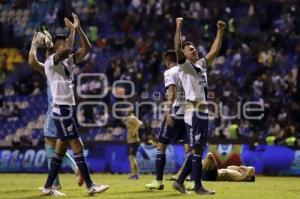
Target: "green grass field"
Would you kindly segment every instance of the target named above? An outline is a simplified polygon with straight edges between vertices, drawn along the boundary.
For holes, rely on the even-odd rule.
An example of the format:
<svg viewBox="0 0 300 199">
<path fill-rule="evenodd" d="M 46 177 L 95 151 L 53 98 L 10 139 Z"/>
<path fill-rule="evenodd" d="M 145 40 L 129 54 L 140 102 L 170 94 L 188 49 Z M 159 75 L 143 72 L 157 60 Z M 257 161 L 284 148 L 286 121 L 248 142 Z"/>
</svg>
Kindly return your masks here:
<svg viewBox="0 0 300 199">
<path fill-rule="evenodd" d="M 126 175 L 93 174 L 93 178 L 95 182 L 108 184 L 111 185 L 110 189 L 104 193 L 96 195 L 93 198 L 114 199 L 143 199 L 149 198 L 153 199 L 166 198 L 174 199 L 181 198 L 197 198 L 202 197 L 214 199 L 300 199 L 300 177 L 267 177 L 259 176 L 255 183 L 243 183 L 221 182 L 215 182 L 205 183 L 207 188 L 213 189 L 217 192 L 215 196 L 198 196 L 193 193 L 190 195 L 181 195 L 172 189 L 172 182 L 166 181 L 164 191 L 149 191 L 145 188 L 145 184 L 153 180 L 153 175 L 142 175 L 140 180 L 128 180 Z M 44 183 L 46 176 L 45 174 L 0 174 L 0 199 L 16 198 L 23 199 L 30 199 L 47 198 L 39 196 L 40 192 L 36 190 Z M 87 198 L 88 196 L 85 188 L 80 188 L 76 185 L 74 176 L 70 174 L 61 174 L 60 176 L 63 187 L 62 191 L 68 195 L 63 198 Z"/>
</svg>

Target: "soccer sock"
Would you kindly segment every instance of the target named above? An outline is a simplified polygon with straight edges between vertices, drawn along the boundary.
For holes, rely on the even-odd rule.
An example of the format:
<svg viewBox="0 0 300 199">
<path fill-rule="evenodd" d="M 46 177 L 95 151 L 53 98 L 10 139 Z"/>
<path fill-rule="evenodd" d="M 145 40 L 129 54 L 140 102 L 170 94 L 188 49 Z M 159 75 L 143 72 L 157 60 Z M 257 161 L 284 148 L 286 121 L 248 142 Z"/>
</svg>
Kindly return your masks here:
<svg viewBox="0 0 300 199">
<path fill-rule="evenodd" d="M 50 172 L 51 161 L 53 156 L 55 152 L 55 147 L 49 145 L 45 145 L 45 149 L 47 157 L 48 168 Z M 55 179 L 54 180 L 53 185 L 58 186 L 60 185 L 60 183 L 58 175 L 57 175 Z"/>
<path fill-rule="evenodd" d="M 193 181 L 195 181 L 195 190 L 199 190 L 202 186 L 201 178 L 202 172 L 202 156 L 197 154 L 193 154 L 192 161 L 192 173 L 191 178 L 192 176 Z"/>
<path fill-rule="evenodd" d="M 66 153 L 63 159 L 63 163 L 72 168 L 72 169 L 75 173 L 78 168 L 75 161 L 74 160 L 70 155 L 71 154 Z"/>
<path fill-rule="evenodd" d="M 187 176 L 191 173 L 192 169 L 192 153 L 188 153 L 185 160 L 183 167 L 182 165 L 182 170 L 177 180 L 178 183 L 183 184 Z"/>
<path fill-rule="evenodd" d="M 163 175 L 165 167 L 166 161 L 166 159 L 165 150 L 159 150 L 158 148 L 156 155 L 156 180 L 158 181 L 162 181 L 163 179 Z"/>
<path fill-rule="evenodd" d="M 82 152 L 76 153 L 74 153 L 74 159 L 81 173 L 81 174 L 84 178 L 87 188 L 90 188 L 91 187 L 93 183 L 90 177 L 90 173 L 84 156 L 83 151 Z"/>
<path fill-rule="evenodd" d="M 47 180 L 45 186 L 45 188 L 50 188 L 53 184 L 54 180 L 57 176 L 60 168 L 61 167 L 62 159 L 62 155 L 55 153 L 54 154 L 51 161 L 50 169 Z"/>
</svg>

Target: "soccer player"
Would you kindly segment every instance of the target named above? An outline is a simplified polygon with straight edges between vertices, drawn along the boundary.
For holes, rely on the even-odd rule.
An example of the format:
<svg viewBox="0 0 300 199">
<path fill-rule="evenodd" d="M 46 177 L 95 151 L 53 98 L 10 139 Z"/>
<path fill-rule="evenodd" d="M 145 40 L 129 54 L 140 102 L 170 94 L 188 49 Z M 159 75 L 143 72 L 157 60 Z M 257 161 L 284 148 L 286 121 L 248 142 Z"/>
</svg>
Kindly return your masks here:
<svg viewBox="0 0 300 199">
<path fill-rule="evenodd" d="M 199 59 L 196 47 L 190 42 L 186 42 L 182 44 L 181 37 L 181 31 L 183 18 L 176 18 L 176 31 L 174 41 L 179 67 L 179 76 L 184 89 L 186 101 L 185 114 L 184 118 L 189 136 L 189 143 L 192 150 L 192 154 L 186 157 L 186 162 L 177 180 L 173 184 L 173 188 L 184 194 L 187 193 L 184 184 L 183 184 L 187 176 L 191 173 L 191 178 L 195 184 L 195 193 L 201 195 L 212 195 L 216 193 L 203 187 L 201 179 L 202 171 L 202 156 L 207 143 L 208 129 L 208 118 L 207 95 L 207 68 L 213 61 L 218 54 L 220 50 L 223 36 L 226 25 L 223 21 L 217 21 L 217 34 L 214 42 L 208 54 L 203 58 Z"/>
<path fill-rule="evenodd" d="M 228 166 L 227 168 L 223 169 L 218 169 L 218 167 L 217 162 L 213 153 L 207 153 L 207 154 L 206 158 L 202 161 L 203 167 L 202 180 L 205 181 L 221 181 L 242 182 L 255 182 L 255 168 L 251 166 Z M 194 182 L 193 184 L 189 184 L 187 187 L 188 190 L 193 190 L 194 188 Z M 177 179 L 173 179 L 171 180 L 175 180 Z"/>
<path fill-rule="evenodd" d="M 138 166 L 136 155 L 139 145 L 140 147 L 139 129 L 143 124 L 133 113 L 131 109 L 128 111 L 128 115 L 124 122 L 127 128 L 127 141 L 128 149 L 127 154 L 128 152 L 128 158 L 130 162 L 131 174 L 132 175 L 128 178 L 131 179 L 139 179 Z"/>
<path fill-rule="evenodd" d="M 212 153 L 208 153 L 206 158 L 204 159 L 203 164 L 203 172 L 202 179 L 205 181 L 223 181 L 244 182 L 254 182 L 255 180 L 255 168 L 251 166 L 228 166 L 227 168 L 223 169 L 218 169 L 217 166 L 217 162 L 213 154 Z"/>
<path fill-rule="evenodd" d="M 185 144 L 185 149 L 186 153 L 190 152 L 188 141 L 188 137 L 185 126 L 184 119 L 184 108 L 185 100 L 179 76 L 179 67 L 177 63 L 176 53 L 175 50 L 169 50 L 163 54 L 163 61 L 167 69 L 164 73 L 164 77 L 165 87 L 167 90 L 167 107 L 166 116 L 164 120 L 161 125 L 158 139 L 156 159 L 156 180 L 149 184 L 146 184 L 146 188 L 151 189 L 164 190 L 163 175 L 166 162 L 166 157 L 165 152 L 168 145 L 171 141 L 183 140 Z"/>
<path fill-rule="evenodd" d="M 54 120 L 51 116 L 52 112 L 52 95 L 51 95 L 49 83 L 47 83 L 48 108 L 46 115 L 46 119 L 44 125 L 44 130 L 45 150 L 47 157 L 48 168 L 50 169 L 51 158 L 53 157 L 55 150 L 56 141 L 57 137 L 57 130 L 54 124 Z M 51 36 L 49 32 L 43 29 L 43 33 L 40 32 L 35 34 L 34 36 L 29 54 L 29 63 L 31 67 L 39 72 L 44 75 L 44 64 L 38 61 L 37 56 L 37 50 L 39 46 L 38 42 L 42 40 L 46 45 L 47 48 L 46 55 L 47 58 L 52 52 L 53 44 L 51 40 Z M 64 163 L 68 166 L 70 166 L 75 173 L 77 177 L 77 181 L 79 186 L 83 186 L 84 180 L 80 173 L 78 168 L 73 158 L 67 153 L 66 154 L 63 159 L 63 163 Z M 54 181 L 52 188 L 58 190 L 62 188 L 58 175 Z M 71 22 L 67 19 L 65 19 L 66 25 L 70 27 Z M 43 41 L 47 38 L 50 42 Z M 67 39 L 72 39 L 71 37 Z"/>
<path fill-rule="evenodd" d="M 84 57 L 91 49 L 91 45 L 80 25 L 79 17 L 73 13 L 72 14 L 74 21 L 72 25 L 75 30 L 69 33 L 75 35 L 75 31 L 79 34 L 81 46 L 74 54 L 70 54 L 72 45 L 65 35 L 59 34 L 53 40 L 55 53 L 49 56 L 44 64 L 46 76 L 50 86 L 51 93 L 53 97 L 53 107 L 52 111 L 54 122 L 58 132 L 58 138 L 56 144 L 55 153 L 51 161 L 50 170 L 48 177 L 41 195 L 65 195 L 63 194 L 57 194 L 57 191 L 52 188 L 54 180 L 58 173 L 62 163 L 62 159 L 66 152 L 68 146 L 71 146 L 74 156 L 75 161 L 84 179 L 89 195 L 102 192 L 108 189 L 109 185 L 98 185 L 94 184 L 90 177 L 90 173 L 83 153 L 84 146 L 80 138 L 77 126 L 77 122 L 75 106 L 75 98 L 73 90 L 74 76 L 73 71 L 76 67 L 75 63 L 80 63 Z"/>
</svg>

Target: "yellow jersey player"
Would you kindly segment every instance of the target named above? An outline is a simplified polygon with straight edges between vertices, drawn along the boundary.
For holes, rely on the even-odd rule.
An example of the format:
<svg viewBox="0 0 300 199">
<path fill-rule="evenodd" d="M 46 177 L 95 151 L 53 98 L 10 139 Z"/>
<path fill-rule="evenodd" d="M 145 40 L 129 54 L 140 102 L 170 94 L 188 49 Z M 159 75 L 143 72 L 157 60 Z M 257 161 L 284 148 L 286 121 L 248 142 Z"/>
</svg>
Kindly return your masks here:
<svg viewBox="0 0 300 199">
<path fill-rule="evenodd" d="M 139 132 L 139 128 L 144 124 L 133 114 L 134 113 L 130 110 L 128 115 L 124 122 L 126 126 L 127 130 L 127 136 L 128 152 L 127 150 L 129 161 L 130 161 L 131 175 L 129 178 L 130 179 L 139 179 L 138 169 L 138 165 L 137 161 L 136 156 L 137 151 L 140 144 Z"/>
</svg>

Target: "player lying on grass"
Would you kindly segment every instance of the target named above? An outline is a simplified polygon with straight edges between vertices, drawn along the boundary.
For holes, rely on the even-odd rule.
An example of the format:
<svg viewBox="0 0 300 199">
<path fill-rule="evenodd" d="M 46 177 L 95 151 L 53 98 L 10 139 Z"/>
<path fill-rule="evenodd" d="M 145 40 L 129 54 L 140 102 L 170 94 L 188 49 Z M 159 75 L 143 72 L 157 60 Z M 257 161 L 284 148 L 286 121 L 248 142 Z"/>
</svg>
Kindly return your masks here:
<svg viewBox="0 0 300 199">
<path fill-rule="evenodd" d="M 44 68 L 44 64 L 38 61 L 37 56 L 37 49 L 40 47 L 46 47 L 46 58 L 53 54 L 53 48 L 52 37 L 48 31 L 43 28 L 40 32 L 36 32 L 32 41 L 31 48 L 29 54 L 29 64 L 33 69 L 37 71 L 43 75 L 45 75 Z M 54 121 L 51 115 L 53 106 L 52 103 L 52 95 L 51 95 L 49 83 L 47 82 L 48 109 L 46 115 L 46 119 L 44 125 L 44 130 L 45 150 L 47 157 L 48 169 L 50 169 L 51 160 L 54 154 L 57 136 L 57 130 L 55 126 Z M 63 163 L 72 168 L 76 175 L 78 184 L 80 187 L 84 183 L 84 179 L 80 174 L 79 170 L 73 158 L 67 153 L 66 153 L 63 159 Z M 62 188 L 58 175 L 54 181 L 52 188 L 58 190 Z M 65 23 L 70 32 L 71 29 L 71 22 L 65 17 Z M 74 39 L 71 33 L 68 39 L 70 40 Z"/>
<path fill-rule="evenodd" d="M 167 109 L 165 118 L 161 125 L 158 138 L 157 150 L 156 159 L 156 180 L 149 184 L 146 184 L 146 188 L 153 189 L 164 190 L 163 175 L 165 167 L 166 161 L 166 154 L 165 154 L 167 146 L 172 142 L 180 140 L 183 140 L 186 154 L 190 153 L 190 148 L 188 142 L 188 137 L 185 125 L 184 118 L 184 111 L 185 99 L 183 93 L 178 71 L 179 71 L 179 67 L 177 63 L 176 52 L 173 50 L 167 50 L 163 55 L 163 62 L 167 69 L 164 73 L 164 79 L 165 87 L 167 90 Z"/>
<path fill-rule="evenodd" d="M 56 144 L 55 153 L 51 161 L 50 169 L 46 183 L 42 192 L 42 195 L 66 195 L 52 188 L 55 179 L 59 172 L 63 158 L 66 153 L 68 146 L 71 146 L 74 156 L 75 161 L 84 179 L 89 195 L 91 195 L 105 191 L 110 186 L 104 185 L 95 185 L 91 179 L 89 170 L 83 153 L 84 147 L 79 135 L 77 124 L 74 90 L 73 92 L 74 82 L 74 77 L 73 70 L 77 68 L 76 63 L 80 63 L 91 49 L 91 45 L 82 29 L 81 28 L 78 16 L 73 13 L 72 15 L 74 20 L 71 31 L 68 33 L 71 34 L 73 39 L 75 35 L 75 31 L 79 34 L 81 46 L 74 54 L 71 54 L 73 44 L 71 39 L 70 41 L 67 36 L 60 34 L 53 39 L 54 49 L 55 53 L 48 57 L 44 65 L 46 77 L 50 85 L 51 93 L 53 97 L 53 105 L 52 116 L 58 132 L 58 138 Z"/>
<path fill-rule="evenodd" d="M 255 168 L 251 166 L 229 166 L 226 168 L 222 169 L 218 169 L 217 166 L 217 162 L 215 157 L 212 153 L 208 153 L 206 157 L 202 162 L 203 166 L 203 169 L 202 180 L 207 181 L 221 181 L 242 182 L 254 182 L 255 180 Z M 194 184 L 192 183 L 187 183 L 187 189 L 189 190 L 193 190 L 194 188 Z M 171 177 L 170 180 L 176 180 L 180 174 L 180 170 L 176 175 Z"/>
<path fill-rule="evenodd" d="M 191 178 L 195 184 L 194 193 L 201 195 L 211 195 L 216 193 L 205 188 L 204 187 L 201 180 L 202 172 L 202 158 L 204 150 L 207 144 L 208 134 L 208 114 L 207 93 L 208 89 L 207 76 L 207 69 L 217 56 L 221 48 L 222 40 L 226 25 L 223 21 L 217 21 L 217 34 L 209 52 L 205 57 L 199 58 L 197 49 L 193 43 L 187 42 L 182 43 L 181 36 L 181 31 L 183 18 L 176 18 L 176 30 L 174 40 L 174 44 L 177 57 L 177 62 L 179 65 L 179 76 L 182 83 L 186 99 L 184 119 L 189 137 L 189 143 L 192 150 L 192 154 L 187 156 L 186 161 L 178 178 L 173 184 L 173 188 L 183 194 L 187 193 L 184 184 L 186 177 L 191 174 Z"/>
</svg>

